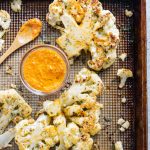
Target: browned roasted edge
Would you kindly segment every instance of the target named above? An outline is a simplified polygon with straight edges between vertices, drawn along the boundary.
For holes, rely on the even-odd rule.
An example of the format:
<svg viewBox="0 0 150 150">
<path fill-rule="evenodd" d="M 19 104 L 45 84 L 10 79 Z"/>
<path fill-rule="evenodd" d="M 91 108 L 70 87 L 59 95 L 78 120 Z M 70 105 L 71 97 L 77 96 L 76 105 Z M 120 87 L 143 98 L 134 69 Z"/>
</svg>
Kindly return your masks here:
<svg viewBox="0 0 150 150">
<path fill-rule="evenodd" d="M 147 144 L 147 134 L 148 136 L 147 129 L 147 82 L 146 73 L 147 75 L 146 68 L 146 0 L 134 0 L 135 14 L 135 34 L 136 39 L 135 46 L 136 55 L 135 72 L 136 92 L 136 102 L 135 100 L 136 106 L 136 119 L 135 123 L 136 135 L 135 140 L 136 138 L 136 150 L 146 150 L 148 149 Z"/>
</svg>

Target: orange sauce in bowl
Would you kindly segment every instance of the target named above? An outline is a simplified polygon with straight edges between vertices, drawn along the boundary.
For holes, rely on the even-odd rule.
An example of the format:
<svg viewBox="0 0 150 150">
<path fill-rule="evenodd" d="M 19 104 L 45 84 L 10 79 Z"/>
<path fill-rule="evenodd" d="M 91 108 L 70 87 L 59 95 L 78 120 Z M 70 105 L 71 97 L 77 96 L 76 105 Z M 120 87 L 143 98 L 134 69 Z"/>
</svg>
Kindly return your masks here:
<svg viewBox="0 0 150 150">
<path fill-rule="evenodd" d="M 34 89 L 44 92 L 51 92 L 58 89 L 63 83 L 65 78 L 66 74 L 67 67 L 65 62 L 61 55 L 57 52 L 51 49 L 47 48 L 40 48 L 36 50 L 28 54 L 28 55 L 24 61 L 23 66 L 23 72 L 24 80 Z"/>
</svg>

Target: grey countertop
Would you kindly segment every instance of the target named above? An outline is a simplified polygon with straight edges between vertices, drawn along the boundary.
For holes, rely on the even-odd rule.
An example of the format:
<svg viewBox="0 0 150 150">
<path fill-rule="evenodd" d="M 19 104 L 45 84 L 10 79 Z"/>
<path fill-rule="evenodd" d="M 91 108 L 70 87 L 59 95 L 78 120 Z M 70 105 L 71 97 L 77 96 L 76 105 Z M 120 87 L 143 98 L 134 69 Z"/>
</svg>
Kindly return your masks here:
<svg viewBox="0 0 150 150">
<path fill-rule="evenodd" d="M 149 70 L 150 66 L 150 0 L 147 0 L 147 86 L 148 100 L 148 129 L 150 129 L 150 100 L 149 102 L 150 96 L 150 68 Z M 150 130 L 148 130 L 148 149 L 150 149 L 150 137 L 149 139 L 150 135 Z"/>
</svg>

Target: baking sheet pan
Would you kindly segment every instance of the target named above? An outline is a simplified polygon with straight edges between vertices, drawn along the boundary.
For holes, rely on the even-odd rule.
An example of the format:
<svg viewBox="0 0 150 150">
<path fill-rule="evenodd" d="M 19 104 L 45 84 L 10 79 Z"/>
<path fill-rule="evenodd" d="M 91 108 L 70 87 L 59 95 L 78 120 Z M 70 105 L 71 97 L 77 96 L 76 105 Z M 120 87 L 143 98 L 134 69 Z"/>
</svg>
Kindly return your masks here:
<svg viewBox="0 0 150 150">
<path fill-rule="evenodd" d="M 121 40 L 117 52 L 118 55 L 124 52 L 128 54 L 128 56 L 125 62 L 123 62 L 117 59 L 113 66 L 106 70 L 98 73 L 104 82 L 106 88 L 103 96 L 99 97 L 97 100 L 104 104 L 104 107 L 100 121 L 102 125 L 102 130 L 99 134 L 94 137 L 95 141 L 99 146 L 98 150 L 111 150 L 114 142 L 118 141 L 122 141 L 125 150 L 146 149 L 146 143 L 144 138 L 144 144 L 141 144 L 141 148 L 136 148 L 138 139 L 137 135 L 137 127 L 139 122 L 137 121 L 138 117 L 136 108 L 137 108 L 136 102 L 142 100 L 137 100 L 137 90 L 138 89 L 140 93 L 140 84 L 138 87 L 136 81 L 141 77 L 136 75 L 137 71 L 138 61 L 138 57 L 135 57 L 136 51 L 139 46 L 136 47 L 137 41 L 137 36 L 135 28 L 141 24 L 137 24 L 139 20 L 135 21 L 136 17 L 135 12 L 133 17 L 129 18 L 125 16 L 125 9 L 134 10 L 136 9 L 141 10 L 140 3 L 141 1 L 139 0 L 139 7 L 135 8 L 135 1 L 115 0 L 104 0 L 102 1 L 104 9 L 109 9 L 116 17 L 117 21 L 117 25 L 120 30 L 120 38 Z M 23 22 L 31 18 L 37 17 L 43 21 L 43 28 L 41 36 L 32 42 L 20 49 L 9 57 L 0 67 L 0 89 L 6 89 L 10 88 L 11 83 L 17 85 L 17 88 L 26 101 L 32 106 L 33 110 L 32 116 L 34 117 L 36 111 L 38 111 L 41 107 L 41 102 L 47 99 L 52 100 L 59 96 L 60 92 L 55 95 L 47 97 L 36 96 L 25 89 L 19 78 L 18 70 L 20 61 L 24 53 L 30 48 L 35 45 L 43 43 L 48 43 L 56 46 L 55 39 L 59 36 L 59 32 L 51 27 L 47 24 L 45 18 L 48 11 L 48 7 L 50 2 L 49 0 L 29 0 L 23 1 L 22 9 L 20 13 L 15 13 L 11 10 L 9 1 L 1 0 L 0 3 L 0 9 L 6 10 L 10 13 L 11 17 L 11 24 L 9 32 L 5 35 L 5 46 L 2 52 L 0 52 L 0 55 L 10 46 L 19 28 Z M 133 71 L 135 76 L 133 79 L 129 79 L 125 87 L 121 90 L 118 88 L 119 80 L 116 76 L 117 70 L 123 67 L 128 68 Z M 70 83 L 73 79 L 75 74 L 82 68 L 87 66 L 87 60 L 89 59 L 89 55 L 82 55 L 75 59 L 75 63 L 71 67 L 69 81 Z M 130 128 L 123 133 L 120 132 L 117 125 L 117 120 L 121 117 L 130 122 Z M 6 66 L 11 66 L 13 71 L 13 76 L 6 74 Z M 125 96 L 127 99 L 127 104 L 121 104 L 121 98 Z M 6 149 L 16 150 L 17 146 L 12 142 L 13 146 Z M 141 132 L 141 136 L 146 137 L 142 129 L 146 126 L 142 126 Z M 140 110 L 145 109 L 138 106 Z M 144 55 L 142 59 L 145 59 Z M 147 120 L 145 118 L 144 122 Z M 145 66 L 143 65 L 141 68 Z M 144 79 L 140 79 L 143 81 Z"/>
</svg>

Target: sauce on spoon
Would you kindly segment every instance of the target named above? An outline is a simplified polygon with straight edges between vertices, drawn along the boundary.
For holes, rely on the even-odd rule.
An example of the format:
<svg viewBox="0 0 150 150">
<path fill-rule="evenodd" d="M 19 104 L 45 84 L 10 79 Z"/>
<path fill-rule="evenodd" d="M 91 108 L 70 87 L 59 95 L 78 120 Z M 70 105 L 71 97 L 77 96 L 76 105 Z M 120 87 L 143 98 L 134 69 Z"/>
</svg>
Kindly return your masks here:
<svg viewBox="0 0 150 150">
<path fill-rule="evenodd" d="M 28 42 L 29 39 L 31 42 L 31 38 L 33 40 L 40 34 L 42 27 L 42 23 L 39 19 L 35 18 L 31 19 L 25 22 L 20 29 L 18 33 L 18 39 L 21 43 Z"/>
</svg>

